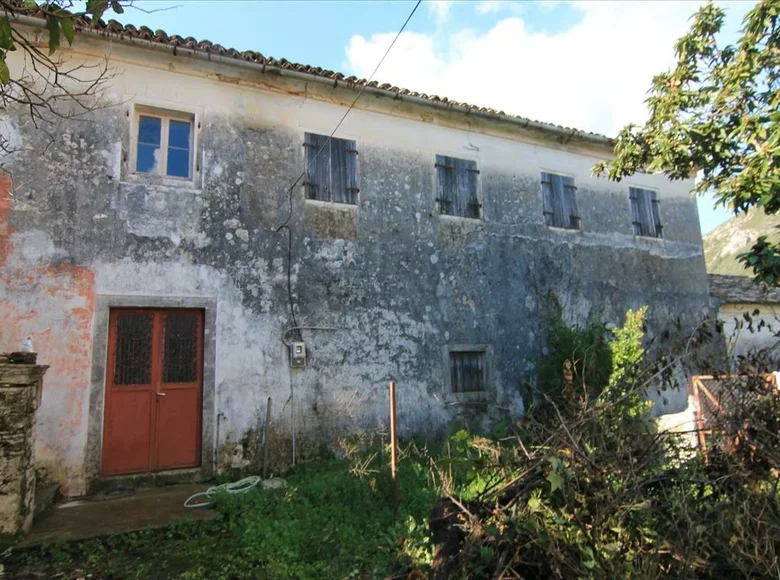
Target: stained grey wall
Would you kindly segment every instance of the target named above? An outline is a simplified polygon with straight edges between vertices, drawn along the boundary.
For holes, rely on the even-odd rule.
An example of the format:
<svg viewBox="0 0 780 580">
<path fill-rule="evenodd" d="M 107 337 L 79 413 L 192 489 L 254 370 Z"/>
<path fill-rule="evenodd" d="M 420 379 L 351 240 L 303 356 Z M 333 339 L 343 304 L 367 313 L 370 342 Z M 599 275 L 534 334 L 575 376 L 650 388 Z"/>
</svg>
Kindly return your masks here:
<svg viewBox="0 0 780 580">
<path fill-rule="evenodd" d="M 581 186 L 578 193 L 582 232 L 557 231 L 544 227 L 538 167 L 519 158 L 512 170 L 479 159 L 479 186 L 485 220 L 463 220 L 439 216 L 435 210 L 434 152 L 375 137 L 358 140 L 360 201 L 356 208 L 304 201 L 302 187 L 286 190 L 303 168 L 303 130 L 207 113 L 199 116 L 198 176 L 193 184 L 181 185 L 146 177 L 132 181 L 125 164 L 131 121 L 122 106 L 94 113 L 89 122 L 63 122 L 53 128 L 59 140 L 41 155 L 42 138 L 23 115 L 18 118 L 19 136 L 31 151 L 14 154 L 13 173 L 19 188 L 7 219 L 15 245 L 6 265 L 31 269 L 40 282 L 48 275 L 40 269 L 57 263 L 83 267 L 94 273 L 94 295 L 190 296 L 216 300 L 215 412 L 222 412 L 219 443 L 225 461 L 241 462 L 246 446 L 235 445 L 260 424 L 266 398 L 271 395 L 279 422 L 293 416 L 299 436 L 337 433 L 386 420 L 386 380 L 398 380 L 401 432 L 438 433 L 472 401 L 445 392 L 447 367 L 441 350 L 448 344 L 491 344 L 493 389 L 487 401 L 520 413 L 519 384 L 532 379 L 543 336 L 539 306 L 551 292 L 573 323 L 594 315 L 618 324 L 626 309 L 649 305 L 651 333 L 679 319 L 683 328 L 692 328 L 707 310 L 708 294 L 695 202 L 685 197 L 661 198 L 665 240 L 637 240 L 630 225 L 627 185 Z M 77 463 L 86 448 L 87 414 L 44 404 L 42 435 L 52 465 Z M 292 325 L 287 283 L 288 231 L 276 231 L 283 222 L 291 228 L 290 277 L 298 324 L 338 330 L 303 330 L 311 354 L 306 370 L 289 371 L 281 333 Z M 40 331 L 61 307 L 56 301 L 43 309 L 39 302 L 32 332 Z M 63 412 L 77 425 L 71 441 L 61 444 Z M 32 305 L 21 293 L 0 289 L 2 299 L 15 300 L 20 310 Z M 678 411 L 686 397 L 667 397 L 662 410 Z M 65 378 L 49 388 L 65 393 L 74 388 Z M 104 351 L 85 344 L 84 357 Z M 561 149 L 562 167 L 570 163 Z M 99 408 L 91 421 L 103 420 Z M 214 427 L 217 417 L 203 417 Z"/>
</svg>

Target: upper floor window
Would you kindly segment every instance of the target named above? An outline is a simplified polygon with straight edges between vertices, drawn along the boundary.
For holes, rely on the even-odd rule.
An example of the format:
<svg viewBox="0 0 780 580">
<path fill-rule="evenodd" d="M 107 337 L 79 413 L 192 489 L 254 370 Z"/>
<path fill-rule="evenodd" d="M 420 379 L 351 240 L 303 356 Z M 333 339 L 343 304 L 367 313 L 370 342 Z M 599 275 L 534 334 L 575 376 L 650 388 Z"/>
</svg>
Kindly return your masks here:
<svg viewBox="0 0 780 580">
<path fill-rule="evenodd" d="M 576 188 L 572 177 L 546 172 L 542 172 L 541 177 L 545 222 L 547 226 L 570 229 L 580 229 L 580 219 L 578 215 L 576 195 Z"/>
<path fill-rule="evenodd" d="M 481 205 L 478 200 L 477 187 L 477 176 L 479 172 L 475 161 L 437 155 L 435 165 L 437 172 L 437 198 L 439 213 L 449 215 L 477 219 L 481 218 Z"/>
<path fill-rule="evenodd" d="M 305 133 L 305 144 L 306 179 L 304 183 L 307 199 L 355 205 L 358 203 L 357 168 L 357 151 L 355 141 L 335 138 L 315 134 Z"/>
<path fill-rule="evenodd" d="M 140 173 L 145 173 L 189 179 L 192 175 L 193 143 L 193 117 L 184 115 L 171 115 L 143 111 L 137 114 L 136 119 L 136 138 L 135 172 Z"/>
<path fill-rule="evenodd" d="M 634 232 L 637 236 L 661 238 L 663 227 L 661 223 L 659 207 L 659 202 L 656 191 L 652 190 L 635 187 L 629 187 L 629 194 Z"/>
</svg>

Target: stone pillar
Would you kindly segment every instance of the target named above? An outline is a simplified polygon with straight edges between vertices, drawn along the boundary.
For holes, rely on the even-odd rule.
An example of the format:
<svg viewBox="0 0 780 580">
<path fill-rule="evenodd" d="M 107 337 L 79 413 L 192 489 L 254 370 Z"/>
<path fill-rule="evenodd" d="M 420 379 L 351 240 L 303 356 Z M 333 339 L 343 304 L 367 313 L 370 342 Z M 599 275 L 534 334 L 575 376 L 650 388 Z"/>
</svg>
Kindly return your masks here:
<svg viewBox="0 0 780 580">
<path fill-rule="evenodd" d="M 8 355 L 0 354 L 0 535 L 11 535 L 28 531 L 32 523 L 35 491 L 34 446 L 35 414 L 40 402 L 42 390 L 42 378 L 48 367 L 24 363 L 34 362 L 34 356 L 29 353 L 12 353 Z"/>
</svg>

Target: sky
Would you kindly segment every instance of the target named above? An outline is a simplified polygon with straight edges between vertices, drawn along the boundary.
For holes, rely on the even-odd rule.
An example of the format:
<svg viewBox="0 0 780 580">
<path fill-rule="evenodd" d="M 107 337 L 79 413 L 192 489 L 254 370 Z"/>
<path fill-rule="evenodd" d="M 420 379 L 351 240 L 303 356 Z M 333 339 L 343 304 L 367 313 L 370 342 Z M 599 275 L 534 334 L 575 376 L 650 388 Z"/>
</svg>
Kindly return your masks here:
<svg viewBox="0 0 780 580">
<path fill-rule="evenodd" d="M 543 121 L 614 136 L 627 122 L 642 123 L 646 116 L 644 101 L 653 76 L 673 65 L 673 42 L 688 30 L 689 18 L 703 2 L 698 0 L 639 2 L 598 1 L 424 0 L 376 75 L 375 80 Z M 415 0 L 372 1 L 368 0 L 315 1 L 231 0 L 138 0 L 116 20 L 206 40 L 241 50 L 253 49 L 267 55 L 365 77 L 370 75 L 415 4 Z M 744 14 L 754 5 L 752 1 L 721 2 L 727 13 L 723 40 L 735 42 Z M 701 197 L 698 202 L 702 234 L 731 217 L 724 208 L 714 209 L 712 197 Z"/>
</svg>

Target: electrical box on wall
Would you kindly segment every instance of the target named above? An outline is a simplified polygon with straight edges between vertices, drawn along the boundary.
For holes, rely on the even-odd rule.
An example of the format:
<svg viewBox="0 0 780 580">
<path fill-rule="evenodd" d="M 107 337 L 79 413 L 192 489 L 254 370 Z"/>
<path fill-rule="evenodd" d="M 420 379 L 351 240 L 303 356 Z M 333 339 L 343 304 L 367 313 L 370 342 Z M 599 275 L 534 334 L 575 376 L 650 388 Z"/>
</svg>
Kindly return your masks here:
<svg viewBox="0 0 780 580">
<path fill-rule="evenodd" d="M 290 366 L 293 368 L 302 368 L 306 366 L 306 360 L 307 356 L 305 343 L 301 342 L 294 342 L 290 344 Z"/>
</svg>

